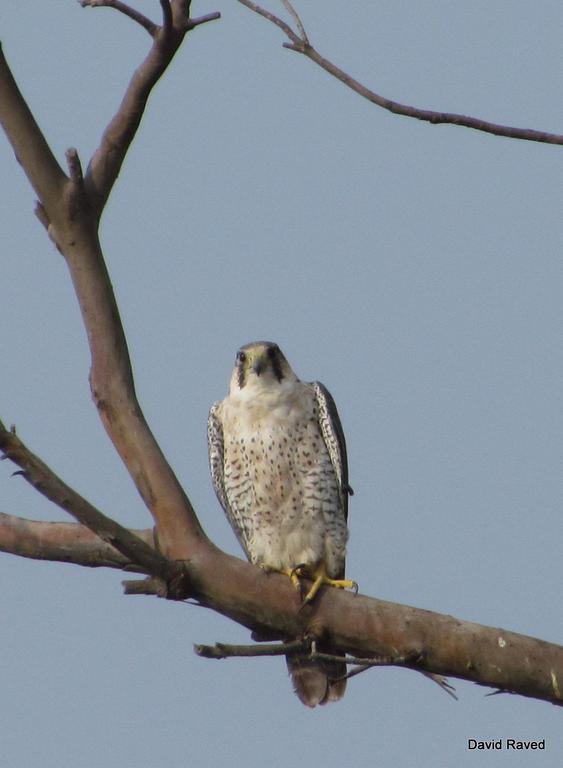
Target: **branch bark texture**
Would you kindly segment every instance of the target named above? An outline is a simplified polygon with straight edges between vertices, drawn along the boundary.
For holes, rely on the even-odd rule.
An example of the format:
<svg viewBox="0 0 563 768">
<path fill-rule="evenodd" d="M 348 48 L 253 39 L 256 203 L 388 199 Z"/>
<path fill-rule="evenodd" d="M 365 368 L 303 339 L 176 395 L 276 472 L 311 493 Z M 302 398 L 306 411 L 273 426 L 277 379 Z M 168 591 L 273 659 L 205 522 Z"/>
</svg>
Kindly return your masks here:
<svg viewBox="0 0 563 768">
<path fill-rule="evenodd" d="M 78 523 L 64 522 L 48 522 L 24 519 L 4 513 L 0 513 L 0 550 L 27 558 L 70 563 L 87 567 L 105 567 L 141 573 L 146 572 L 139 563 L 124 555 L 109 543 L 105 542 L 88 528 Z M 130 533 L 154 549 L 154 535 L 152 529 L 131 531 Z"/>
</svg>

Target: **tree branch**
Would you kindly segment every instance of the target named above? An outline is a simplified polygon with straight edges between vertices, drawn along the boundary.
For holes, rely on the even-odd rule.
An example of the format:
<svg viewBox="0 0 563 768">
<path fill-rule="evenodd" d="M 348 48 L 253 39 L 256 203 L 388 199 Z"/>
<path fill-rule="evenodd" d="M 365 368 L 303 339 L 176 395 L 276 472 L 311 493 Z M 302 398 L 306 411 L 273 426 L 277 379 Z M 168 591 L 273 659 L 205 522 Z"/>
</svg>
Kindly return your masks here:
<svg viewBox="0 0 563 768">
<path fill-rule="evenodd" d="M 374 666 L 401 666 L 406 664 L 408 660 L 404 657 L 394 656 L 380 656 L 373 658 L 364 658 L 349 656 L 344 657 L 317 651 L 314 642 L 306 638 L 284 643 L 267 643 L 247 645 L 234 645 L 222 643 L 216 643 L 212 646 L 203 644 L 194 644 L 194 651 L 199 657 L 220 660 L 231 658 L 268 657 L 276 656 L 303 655 L 312 660 L 319 660 L 337 662 L 367 668 Z"/>
<path fill-rule="evenodd" d="M 105 7 L 112 8 L 127 16 L 140 25 L 153 37 L 154 37 L 159 26 L 153 22 L 137 10 L 118 0 L 79 0 L 81 7 Z"/>
<path fill-rule="evenodd" d="M 371 658 L 361 658 L 348 655 L 344 657 L 337 655 L 316 651 L 316 644 L 307 638 L 284 643 L 244 645 L 231 645 L 217 642 L 214 646 L 194 644 L 194 652 L 200 657 L 218 660 L 233 658 L 263 657 L 300 655 L 309 660 L 342 663 L 355 667 L 343 677 L 349 679 L 373 667 L 390 666 L 406 666 L 410 660 L 405 657 L 396 656 L 379 656 Z M 442 688 L 449 695 L 457 701 L 455 690 L 444 677 L 426 672 L 422 673 Z M 417 659 L 410 659 L 416 663 Z"/>
<path fill-rule="evenodd" d="M 60 195 L 66 181 L 66 177 L 47 144 L 11 73 L 0 45 L 0 124 L 10 139 L 14 153 L 40 201 L 51 199 Z"/>
<path fill-rule="evenodd" d="M 286 8 L 292 17 L 297 26 L 299 37 L 305 44 L 309 44 L 308 36 L 306 32 L 303 24 L 300 17 L 291 3 L 290 0 L 281 0 L 283 4 Z"/>
<path fill-rule="evenodd" d="M 221 643 L 217 643 L 213 646 L 201 644 L 194 644 L 194 651 L 199 657 L 220 660 L 228 658 L 241 657 L 286 656 L 298 653 L 303 653 L 310 654 L 311 650 L 311 642 L 303 639 L 299 639 L 291 642 L 284 643 L 242 645 L 233 645 Z"/>
<path fill-rule="evenodd" d="M 202 17 L 191 18 L 188 20 L 186 26 L 188 31 L 206 23 L 217 20 L 221 18 L 221 14 L 218 12 L 211 12 L 211 13 L 200 16 Z"/>
<path fill-rule="evenodd" d="M 317 597 L 313 606 L 300 609 L 299 597 L 285 576 L 267 573 L 222 554 L 220 563 L 207 562 L 205 568 L 190 568 L 190 577 L 197 586 L 194 595 L 201 603 L 258 632 L 282 638 L 328 638 L 332 647 L 358 658 L 386 657 L 405 660 L 403 666 L 433 675 L 464 679 L 485 686 L 563 705 L 563 647 L 540 640 L 501 629 L 484 626 L 428 611 L 328 588 Z"/>
<path fill-rule="evenodd" d="M 57 165 L 52 165 L 50 151 L 10 73 L 5 60 L 0 60 L 0 118 L 9 138 L 40 198 L 39 215 L 68 265 L 87 333 L 92 359 L 90 382 L 93 397 L 106 430 L 156 521 L 161 549 L 172 560 L 187 559 L 195 546 L 213 547 L 205 536 L 189 501 L 147 425 L 136 397 L 128 349 L 115 298 L 97 235 L 100 213 L 138 125 L 150 90 L 166 67 L 183 38 L 188 20 L 186 3 L 182 0 L 171 0 L 173 28 L 165 43 L 160 31 L 148 57 L 135 74 L 118 113 L 111 122 L 83 180 L 76 151 L 67 153 L 71 178 L 64 176 Z M 35 162 L 40 165 L 41 174 L 34 169 Z M 55 176 L 55 182 L 49 181 L 49 174 Z"/>
<path fill-rule="evenodd" d="M 100 145 L 93 155 L 86 174 L 85 185 L 90 201 L 99 219 L 106 201 L 117 178 L 129 147 L 137 131 L 151 91 L 169 65 L 188 31 L 208 21 L 220 18 L 220 13 L 210 14 L 191 23 L 189 17 L 189 3 L 178 0 L 160 0 L 163 11 L 163 25 L 159 26 L 118 0 L 95 0 L 86 4 L 95 6 L 106 5 L 116 8 L 142 25 L 152 36 L 153 44 L 146 58 L 134 73 L 118 110 L 103 133 Z"/>
<path fill-rule="evenodd" d="M 104 515 L 66 484 L 36 456 L 32 453 L 16 435 L 14 429 L 8 431 L 0 420 L 0 448 L 4 456 L 22 468 L 20 474 L 43 495 L 58 506 L 68 512 L 103 541 L 119 551 L 130 562 L 137 564 L 142 571 L 159 576 L 167 580 L 173 577 L 176 571 L 172 564 L 152 547 L 113 520 Z"/>
<path fill-rule="evenodd" d="M 291 10 L 301 34 L 296 33 L 291 27 L 278 17 L 250 0 L 238 0 L 241 4 L 270 21 L 281 29 L 291 42 L 282 44 L 287 48 L 302 54 L 364 98 L 376 105 L 392 113 L 436 124 L 451 124 L 466 127 L 498 136 L 558 145 L 563 145 L 563 135 L 546 132 L 503 125 L 470 116 L 454 113 L 434 111 L 407 105 L 392 100 L 380 95 L 363 85 L 320 54 L 310 43 L 298 15 L 291 6 Z M 282 0 L 287 7 L 287 0 Z"/>
<path fill-rule="evenodd" d="M 135 572 L 145 572 L 138 564 L 101 539 L 93 532 L 81 524 L 64 522 L 47 522 L 24 519 L 0 512 L 0 551 L 32 559 L 64 562 L 93 568 L 105 567 Z M 154 548 L 154 534 L 152 529 L 130 531 L 134 536 Z"/>
</svg>

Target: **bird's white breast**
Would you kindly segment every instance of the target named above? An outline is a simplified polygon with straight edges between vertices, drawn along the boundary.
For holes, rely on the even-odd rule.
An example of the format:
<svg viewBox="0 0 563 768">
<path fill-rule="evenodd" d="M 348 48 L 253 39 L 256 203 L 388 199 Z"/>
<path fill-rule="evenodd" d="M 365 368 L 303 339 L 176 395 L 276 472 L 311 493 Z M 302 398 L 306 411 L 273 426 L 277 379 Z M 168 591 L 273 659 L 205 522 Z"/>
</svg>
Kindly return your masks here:
<svg viewBox="0 0 563 768">
<path fill-rule="evenodd" d="M 252 561 L 274 568 L 287 569 L 303 563 L 312 564 L 325 559 L 330 570 L 336 572 L 343 562 L 346 533 L 336 476 L 320 430 L 314 392 L 308 385 L 298 381 L 287 381 L 266 388 L 259 379 L 230 394 L 221 404 L 224 438 L 224 480 L 226 493 L 244 531 L 245 546 Z M 327 534 L 335 517 L 343 519 L 336 536 L 340 542 L 337 557 L 327 555 Z"/>
</svg>

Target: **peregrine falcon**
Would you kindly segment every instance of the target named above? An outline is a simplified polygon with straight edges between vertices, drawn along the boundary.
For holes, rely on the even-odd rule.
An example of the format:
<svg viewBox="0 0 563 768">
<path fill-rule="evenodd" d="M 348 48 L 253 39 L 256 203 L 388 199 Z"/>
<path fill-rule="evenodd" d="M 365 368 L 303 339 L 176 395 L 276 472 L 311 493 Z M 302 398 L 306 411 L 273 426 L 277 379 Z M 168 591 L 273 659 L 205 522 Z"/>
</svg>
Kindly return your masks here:
<svg viewBox="0 0 563 768">
<path fill-rule="evenodd" d="M 347 530 L 348 495 L 352 493 L 349 485 L 345 441 L 339 417 L 332 397 L 322 384 L 302 382 L 297 378 L 277 344 L 260 340 L 241 347 L 237 354 L 228 396 L 211 407 L 208 423 L 209 460 L 214 489 L 230 523 L 250 562 L 269 570 L 282 571 L 299 587 L 299 577 L 309 577 L 314 582 L 303 601 L 311 602 L 323 584 L 344 588 L 356 587 L 355 583 L 344 579 Z M 346 664 L 339 662 L 327 662 L 288 656 L 287 661 L 296 693 L 303 703 L 311 707 L 340 699 L 344 695 Z M 330 646 L 318 649 L 330 653 Z"/>
</svg>

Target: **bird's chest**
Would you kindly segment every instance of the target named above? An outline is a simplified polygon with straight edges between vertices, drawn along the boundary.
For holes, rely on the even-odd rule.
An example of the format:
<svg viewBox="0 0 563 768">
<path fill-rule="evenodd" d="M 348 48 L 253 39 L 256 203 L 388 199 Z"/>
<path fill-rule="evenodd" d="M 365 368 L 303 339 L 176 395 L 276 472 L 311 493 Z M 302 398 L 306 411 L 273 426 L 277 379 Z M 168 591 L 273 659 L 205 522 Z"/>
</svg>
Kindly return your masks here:
<svg viewBox="0 0 563 768">
<path fill-rule="evenodd" d="M 333 472 L 319 426 L 317 410 L 312 397 L 301 396 L 265 403 L 261 401 L 236 404 L 226 416 L 230 425 L 225 441 L 225 484 L 235 492 L 237 488 L 252 496 L 252 506 L 277 509 L 288 504 L 293 508 L 301 504 L 303 498 L 316 486 L 327 472 Z"/>
</svg>

